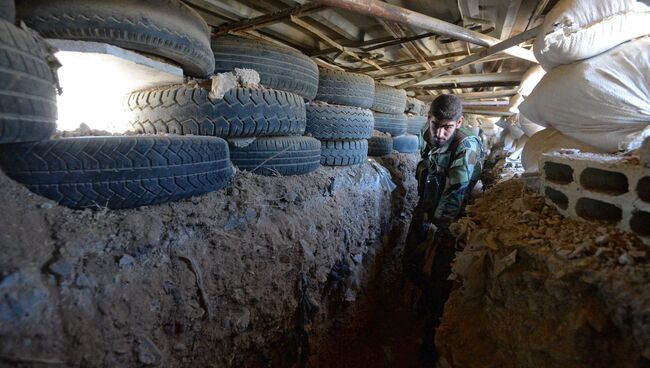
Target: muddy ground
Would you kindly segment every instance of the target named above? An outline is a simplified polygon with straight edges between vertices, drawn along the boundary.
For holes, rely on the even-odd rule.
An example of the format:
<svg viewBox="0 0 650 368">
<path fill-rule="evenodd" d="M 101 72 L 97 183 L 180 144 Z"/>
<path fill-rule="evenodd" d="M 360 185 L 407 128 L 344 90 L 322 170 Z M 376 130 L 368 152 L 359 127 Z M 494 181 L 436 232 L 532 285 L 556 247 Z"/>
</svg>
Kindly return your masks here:
<svg viewBox="0 0 650 368">
<path fill-rule="evenodd" d="M 417 156 L 396 154 L 381 160 L 393 174 L 397 189 L 391 194 L 375 168 L 367 162 L 355 167 L 324 168 L 303 177 L 265 177 L 238 172 L 232 184 L 223 190 L 178 202 L 129 210 L 71 210 L 31 193 L 0 173 L 0 202 L 3 206 L 0 233 L 0 366 L 51 366 L 82 367 L 117 366 L 214 367 L 237 366 L 301 366 L 318 356 L 316 342 L 331 333 L 331 320 L 345 318 L 364 297 L 368 282 L 376 272 L 378 262 L 400 252 L 401 229 L 406 225 L 416 200 L 413 176 Z"/>
</svg>

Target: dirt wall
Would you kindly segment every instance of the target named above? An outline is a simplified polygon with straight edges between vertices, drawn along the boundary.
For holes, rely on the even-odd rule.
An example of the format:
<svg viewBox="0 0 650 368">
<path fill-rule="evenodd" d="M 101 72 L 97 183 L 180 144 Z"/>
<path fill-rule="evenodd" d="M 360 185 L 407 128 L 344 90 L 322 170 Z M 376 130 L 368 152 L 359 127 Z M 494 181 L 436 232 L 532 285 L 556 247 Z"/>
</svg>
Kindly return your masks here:
<svg viewBox="0 0 650 368">
<path fill-rule="evenodd" d="M 357 167 L 324 168 L 304 177 L 263 177 L 241 172 L 225 190 L 174 203 L 129 210 L 70 210 L 33 194 L 0 173 L 0 202 L 3 207 L 0 233 L 0 365 L 92 367 L 111 366 L 219 367 L 249 365 L 301 365 L 309 355 L 309 325 L 316 321 L 325 321 L 330 311 L 354 303 L 374 263 L 374 255 L 382 246 L 382 235 L 393 227 L 393 214 L 411 210 L 397 207 L 415 204 L 411 201 L 395 201 L 395 195 L 387 191 L 374 167 L 367 162 Z M 409 178 L 417 162 L 413 155 L 395 155 L 391 170 Z"/>
</svg>

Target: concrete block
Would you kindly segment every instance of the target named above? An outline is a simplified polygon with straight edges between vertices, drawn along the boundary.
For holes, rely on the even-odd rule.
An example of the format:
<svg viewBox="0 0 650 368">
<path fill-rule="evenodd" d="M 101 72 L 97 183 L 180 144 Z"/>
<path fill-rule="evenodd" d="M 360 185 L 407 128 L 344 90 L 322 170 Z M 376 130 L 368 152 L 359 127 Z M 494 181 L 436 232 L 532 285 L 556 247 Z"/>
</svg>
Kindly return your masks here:
<svg viewBox="0 0 650 368">
<path fill-rule="evenodd" d="M 641 164 L 634 157 L 587 153 L 574 150 L 561 150 L 556 152 L 543 154 L 540 163 L 542 177 L 540 191 L 545 197 L 548 204 L 557 208 L 563 215 L 580 219 L 602 221 L 616 224 L 621 229 L 635 233 L 648 245 L 650 245 L 650 167 Z"/>
</svg>

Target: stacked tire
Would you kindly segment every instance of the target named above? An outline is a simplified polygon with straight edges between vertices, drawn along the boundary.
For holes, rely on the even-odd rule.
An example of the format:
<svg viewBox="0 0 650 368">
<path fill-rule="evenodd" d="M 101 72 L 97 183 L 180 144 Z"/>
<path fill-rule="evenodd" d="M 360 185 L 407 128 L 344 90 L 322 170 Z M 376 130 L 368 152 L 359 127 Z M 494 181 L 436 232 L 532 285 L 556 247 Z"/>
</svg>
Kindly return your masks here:
<svg viewBox="0 0 650 368">
<path fill-rule="evenodd" d="M 406 92 L 400 89 L 396 89 L 379 83 L 375 83 L 375 96 L 372 107 L 374 118 L 374 129 L 379 132 L 374 134 L 370 141 L 370 146 L 369 155 L 374 156 L 382 156 L 388 154 L 392 151 L 385 148 L 388 143 L 394 144 L 393 137 L 405 135 L 407 127 L 407 118 L 404 112 L 404 107 L 406 103 Z"/>
<path fill-rule="evenodd" d="M 264 175 L 300 175 L 316 170 L 320 164 L 321 143 L 312 138 L 302 136 L 305 131 L 306 121 L 305 99 L 313 98 L 317 88 L 318 68 L 309 58 L 295 51 L 273 45 L 241 38 L 226 37 L 214 40 L 212 44 L 216 72 L 231 72 L 236 68 L 258 70 L 262 86 L 237 86 L 226 91 L 222 98 L 212 97 L 209 89 L 196 85 L 176 85 L 133 92 L 127 98 L 125 104 L 131 116 L 131 124 L 137 132 L 153 134 L 207 135 L 227 139 L 232 162 L 241 169 Z M 289 65 L 294 65 L 303 78 L 298 81 L 289 77 Z"/>
<path fill-rule="evenodd" d="M 423 102 L 417 99 L 411 97 L 407 97 L 404 111 L 406 115 L 407 123 L 407 131 L 405 135 L 395 138 L 394 145 L 394 149 L 402 153 L 413 153 L 419 151 L 419 136 L 423 131 L 426 125 L 429 106 Z"/>
<path fill-rule="evenodd" d="M 71 208 L 102 207 L 116 209 L 167 202 L 220 189 L 228 183 L 233 173 L 226 142 L 216 137 L 182 137 L 120 136 L 50 139 L 56 127 L 56 99 L 55 74 L 46 61 L 52 55 L 47 55 L 41 43 L 32 34 L 16 27 L 4 20 L 0 20 L 0 153 L 0 165 L 6 174 L 34 192 Z M 115 0 L 80 2 L 64 0 L 39 1 L 25 0 L 18 3 L 18 18 L 46 37 L 105 42 L 166 57 L 178 62 L 191 74 L 204 75 L 206 62 L 211 65 L 211 55 L 206 55 L 200 41 L 209 41 L 208 27 L 198 14 L 179 1 L 159 0 L 139 3 Z M 140 14 L 147 14 L 148 23 L 138 26 Z M 188 23 L 175 26 L 169 19 Z"/>
<path fill-rule="evenodd" d="M 307 105 L 307 122 L 306 133 L 322 142 L 321 164 L 328 166 L 347 166 L 361 163 L 366 159 L 368 151 L 368 140 L 372 134 L 374 122 L 373 114 L 369 109 L 372 105 L 374 98 L 374 81 L 369 77 L 361 74 L 321 69 L 319 75 L 319 82 L 316 100 Z"/>
</svg>

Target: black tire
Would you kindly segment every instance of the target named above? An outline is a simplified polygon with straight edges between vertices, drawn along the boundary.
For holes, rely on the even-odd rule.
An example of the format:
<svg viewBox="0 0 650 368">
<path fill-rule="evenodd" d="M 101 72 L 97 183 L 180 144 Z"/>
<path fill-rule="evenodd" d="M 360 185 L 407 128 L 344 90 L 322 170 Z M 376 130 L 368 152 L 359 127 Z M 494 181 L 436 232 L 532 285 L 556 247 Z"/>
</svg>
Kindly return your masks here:
<svg viewBox="0 0 650 368">
<path fill-rule="evenodd" d="M 407 122 L 406 117 L 403 113 L 397 114 L 387 114 L 374 112 L 374 120 L 375 122 L 374 129 L 384 133 L 387 133 L 394 137 L 405 134 L 407 129 Z"/>
<path fill-rule="evenodd" d="M 182 66 L 186 74 L 202 78 L 212 73 L 214 60 L 210 47 L 210 32 L 207 24 L 200 15 L 188 6 L 177 0 L 20 0 L 17 5 L 18 17 L 45 37 L 89 41 L 103 42 L 121 47 L 159 56 L 173 61 Z"/>
<path fill-rule="evenodd" d="M 52 72 L 45 60 L 45 56 L 41 48 L 30 33 L 18 28 L 6 21 L 0 19 L 0 144 L 9 143 L 37 141 L 50 138 L 56 128 L 57 111 L 55 82 Z"/>
<path fill-rule="evenodd" d="M 34 192 L 71 208 L 106 207 L 111 209 L 130 208 L 172 201 L 220 189 L 228 183 L 233 173 L 226 142 L 216 137 L 111 136 L 107 137 L 91 137 L 65 138 L 32 143 L 0 145 L 0 165 L 8 175 Z"/>
<path fill-rule="evenodd" d="M 375 92 L 372 110 L 390 114 L 402 114 L 406 103 L 406 92 L 402 89 L 397 89 L 379 83 L 375 83 Z"/>
<path fill-rule="evenodd" d="M 321 142 L 311 137 L 292 136 L 294 137 L 264 137 L 256 139 L 248 145 L 242 146 L 243 139 L 233 139 L 229 140 L 232 161 L 238 168 L 263 175 L 301 175 L 314 171 L 320 166 L 321 150 Z"/>
<path fill-rule="evenodd" d="M 307 106 L 307 127 L 304 133 L 309 134 L 315 138 L 323 140 L 356 139 L 368 139 L 372 134 L 374 123 L 374 118 L 371 110 L 348 106 L 310 103 Z"/>
<path fill-rule="evenodd" d="M 414 153 L 419 152 L 419 137 L 411 134 L 406 134 L 397 137 L 393 137 L 393 149 L 401 153 Z"/>
<path fill-rule="evenodd" d="M 368 141 L 368 155 L 378 157 L 384 156 L 392 153 L 393 147 L 393 139 L 389 136 L 372 136 Z"/>
<path fill-rule="evenodd" d="M 268 89 L 248 88 L 235 88 L 230 90 L 220 99 L 210 99 L 207 89 L 182 86 L 169 86 L 169 87 L 145 90 L 132 93 L 126 98 L 125 105 L 131 115 L 130 120 L 132 126 L 139 133 L 157 134 L 204 135 L 224 137 L 245 137 L 279 135 L 303 135 L 306 125 L 305 101 L 300 96 L 287 92 Z"/>
<path fill-rule="evenodd" d="M 424 107 L 425 103 L 424 102 L 412 97 L 407 97 L 406 100 L 405 106 L 404 113 L 408 113 L 418 115 L 422 115 L 422 111 Z"/>
<path fill-rule="evenodd" d="M 0 19 L 3 19 L 11 23 L 15 23 L 15 14 L 16 16 L 15 5 L 14 0 L 0 0 Z"/>
<path fill-rule="evenodd" d="M 427 117 L 419 116 L 408 116 L 407 119 L 407 133 L 417 135 L 419 135 L 422 131 L 426 125 L 427 121 Z"/>
<path fill-rule="evenodd" d="M 420 115 L 424 117 L 428 117 L 429 111 L 431 104 L 432 103 L 424 103 L 424 101 L 421 107 Z"/>
<path fill-rule="evenodd" d="M 264 42 L 229 36 L 223 36 L 212 41 L 212 48 L 215 60 L 215 73 L 228 72 L 236 68 L 249 68 L 259 72 L 261 84 L 266 87 L 295 93 L 311 101 L 316 95 L 318 87 L 318 67 L 310 58 L 295 50 Z"/>
<path fill-rule="evenodd" d="M 346 166 L 355 165 L 360 163 L 367 158 L 368 150 L 368 142 L 365 138 L 361 140 L 341 140 L 321 141 L 322 145 L 321 164 L 328 166 Z"/>
<path fill-rule="evenodd" d="M 367 109 L 372 106 L 374 99 L 374 82 L 371 77 L 361 74 L 339 71 L 335 71 L 324 69 L 319 69 L 319 79 L 318 92 L 316 96 L 316 100 L 335 104 L 360 107 Z"/>
</svg>

